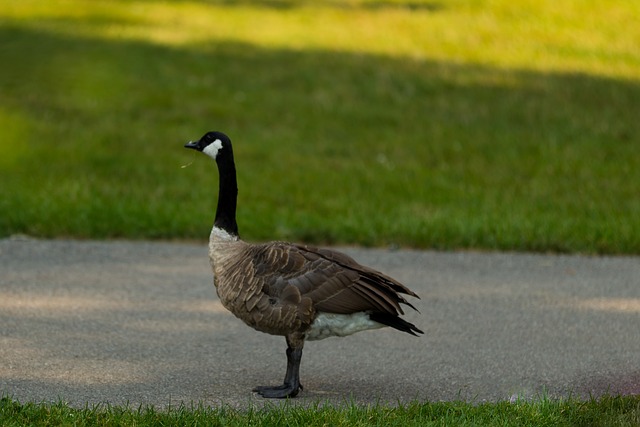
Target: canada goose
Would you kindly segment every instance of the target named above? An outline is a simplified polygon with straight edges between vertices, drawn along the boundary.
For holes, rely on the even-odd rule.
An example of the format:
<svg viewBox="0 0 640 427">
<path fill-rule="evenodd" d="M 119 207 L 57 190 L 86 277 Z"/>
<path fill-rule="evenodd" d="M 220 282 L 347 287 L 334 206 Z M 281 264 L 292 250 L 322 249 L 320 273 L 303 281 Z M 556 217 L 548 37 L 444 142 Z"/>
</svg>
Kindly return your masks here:
<svg viewBox="0 0 640 427">
<path fill-rule="evenodd" d="M 400 318 L 398 314 L 404 314 L 400 303 L 416 309 L 400 295 L 404 294 L 419 298 L 416 294 L 397 281 L 368 267 L 360 265 L 350 257 L 338 251 L 282 242 L 273 242 L 262 244 L 250 244 L 240 240 L 236 218 L 237 186 L 235 166 L 231 142 L 228 136 L 220 132 L 208 132 L 200 140 L 187 143 L 185 147 L 203 152 L 216 161 L 219 173 L 219 189 L 216 215 L 209 242 L 209 254 L 214 276 L 214 284 L 222 304 L 237 317 L 256 330 L 287 338 L 287 367 L 283 385 L 277 386 L 259 386 L 252 390 L 267 398 L 295 397 L 303 387 L 300 383 L 299 372 L 304 340 L 317 340 L 333 336 L 346 336 L 360 331 L 388 326 L 415 335 L 423 332 L 414 325 Z"/>
</svg>

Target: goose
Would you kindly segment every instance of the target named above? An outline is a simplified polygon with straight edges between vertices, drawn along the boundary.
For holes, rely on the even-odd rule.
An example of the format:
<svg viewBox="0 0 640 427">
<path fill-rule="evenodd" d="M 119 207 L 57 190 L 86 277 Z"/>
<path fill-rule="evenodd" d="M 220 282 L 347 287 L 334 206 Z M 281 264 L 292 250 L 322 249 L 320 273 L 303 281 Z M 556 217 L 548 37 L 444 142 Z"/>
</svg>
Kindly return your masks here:
<svg viewBox="0 0 640 427">
<path fill-rule="evenodd" d="M 231 141 L 227 135 L 217 131 L 207 133 L 198 140 L 188 142 L 184 147 L 202 152 L 216 161 L 219 177 L 219 188 L 216 212 L 208 249 L 216 291 L 223 306 L 249 326 L 261 332 L 285 337 L 287 364 L 283 385 L 259 386 L 252 390 L 265 398 L 294 398 L 303 388 L 300 379 L 300 364 L 305 341 L 318 340 L 333 336 L 346 336 L 361 331 L 388 326 L 415 336 L 424 332 L 398 316 L 403 313 L 400 303 L 406 305 L 417 311 L 413 305 L 406 301 L 402 294 L 419 298 L 415 293 L 394 279 L 366 266 L 361 265 L 348 255 L 335 250 L 277 241 L 266 243 L 251 244 L 241 240 L 236 221 L 237 189 L 236 172 Z"/>
</svg>

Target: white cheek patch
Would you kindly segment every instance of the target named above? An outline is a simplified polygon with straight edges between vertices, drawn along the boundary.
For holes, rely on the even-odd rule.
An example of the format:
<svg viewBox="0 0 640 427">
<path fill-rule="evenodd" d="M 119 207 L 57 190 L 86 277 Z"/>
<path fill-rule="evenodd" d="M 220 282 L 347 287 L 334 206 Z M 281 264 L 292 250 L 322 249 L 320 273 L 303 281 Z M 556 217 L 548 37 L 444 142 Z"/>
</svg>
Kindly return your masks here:
<svg viewBox="0 0 640 427">
<path fill-rule="evenodd" d="M 219 151 L 222 147 L 222 141 L 219 139 L 217 139 L 203 149 L 203 152 L 215 160 L 217 156 Z"/>
</svg>

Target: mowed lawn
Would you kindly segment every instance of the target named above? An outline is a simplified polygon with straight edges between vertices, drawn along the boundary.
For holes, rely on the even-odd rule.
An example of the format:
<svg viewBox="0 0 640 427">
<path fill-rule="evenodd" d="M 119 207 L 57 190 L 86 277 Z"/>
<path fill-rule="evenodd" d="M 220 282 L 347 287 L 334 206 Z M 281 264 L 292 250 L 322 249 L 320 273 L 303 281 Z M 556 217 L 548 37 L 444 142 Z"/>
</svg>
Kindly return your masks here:
<svg viewBox="0 0 640 427">
<path fill-rule="evenodd" d="M 49 404 L 19 403 L 7 397 L 0 398 L 0 420 L 4 425 L 17 426 L 29 425 L 82 426 L 271 426 L 301 427 L 318 426 L 396 426 L 400 427 L 461 426 L 521 426 L 541 427 L 610 426 L 631 427 L 640 424 L 640 397 L 604 397 L 598 400 L 580 401 L 572 399 L 557 401 L 544 398 L 534 402 L 521 401 L 477 404 L 461 402 L 413 402 L 395 407 L 379 405 L 359 406 L 347 401 L 339 407 L 319 402 L 307 406 L 286 402 L 282 405 L 269 404 L 262 408 L 256 407 L 240 410 L 227 406 L 209 407 L 199 404 L 181 405 L 163 410 L 147 407 L 136 408 L 103 406 L 79 408 L 73 408 L 63 402 Z"/>
<path fill-rule="evenodd" d="M 280 239 L 326 244 L 392 245 L 445 249 L 464 248 L 602 253 L 640 253 L 640 3 L 631 1 L 459 0 L 402 1 L 326 0 L 152 1 L 2 0 L 0 16 L 0 237 L 21 234 L 45 237 L 165 239 L 207 239 L 214 212 L 218 183 L 213 162 L 181 146 L 209 130 L 223 130 L 233 139 L 240 186 L 238 220 L 243 238 L 254 241 Z"/>
</svg>

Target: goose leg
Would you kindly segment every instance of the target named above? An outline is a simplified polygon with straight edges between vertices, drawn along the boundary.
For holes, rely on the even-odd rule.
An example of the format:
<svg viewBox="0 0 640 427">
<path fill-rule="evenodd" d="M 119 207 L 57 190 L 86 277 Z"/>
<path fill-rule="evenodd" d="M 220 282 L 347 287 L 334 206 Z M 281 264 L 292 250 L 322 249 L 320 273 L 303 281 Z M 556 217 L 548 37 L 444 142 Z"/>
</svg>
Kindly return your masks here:
<svg viewBox="0 0 640 427">
<path fill-rule="evenodd" d="M 253 391 L 266 398 L 278 398 L 295 397 L 303 387 L 300 383 L 299 372 L 302 354 L 302 340 L 298 346 L 293 346 L 291 341 L 287 336 L 287 341 L 288 347 L 286 351 L 287 359 L 287 368 L 283 384 L 279 386 L 259 386 L 254 388 Z"/>
</svg>

